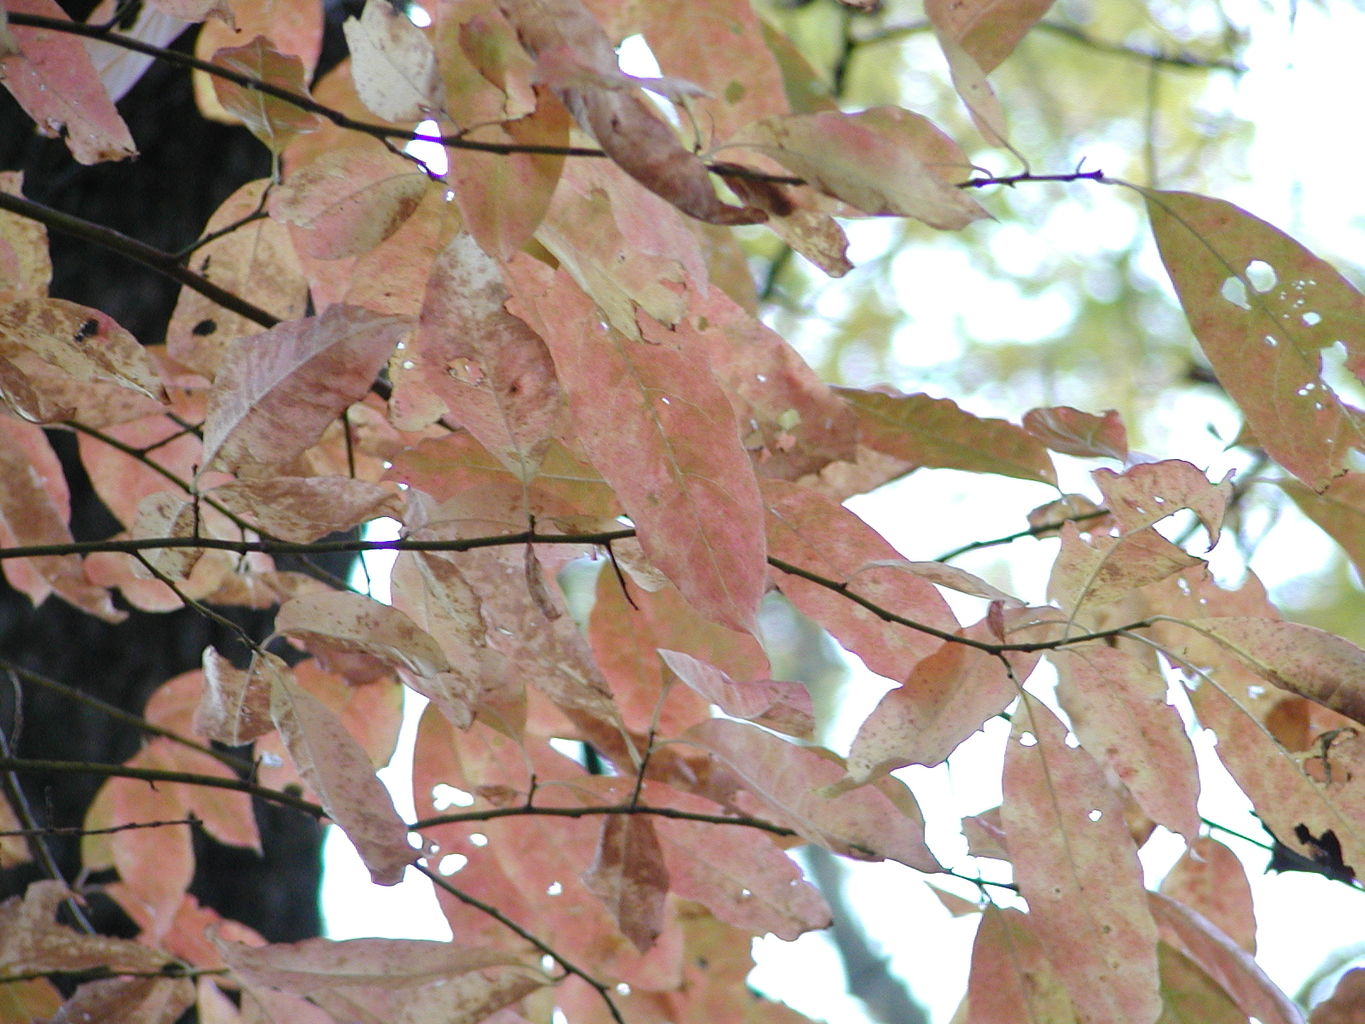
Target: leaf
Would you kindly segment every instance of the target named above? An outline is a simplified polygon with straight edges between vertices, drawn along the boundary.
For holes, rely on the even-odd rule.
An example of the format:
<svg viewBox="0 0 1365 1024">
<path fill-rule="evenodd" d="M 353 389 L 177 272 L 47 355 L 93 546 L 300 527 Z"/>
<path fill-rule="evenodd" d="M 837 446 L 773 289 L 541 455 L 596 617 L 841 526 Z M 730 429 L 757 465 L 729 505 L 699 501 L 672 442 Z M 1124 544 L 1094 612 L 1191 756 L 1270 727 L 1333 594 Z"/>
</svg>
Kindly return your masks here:
<svg viewBox="0 0 1365 1024">
<path fill-rule="evenodd" d="M 950 634 L 959 626 L 940 593 L 928 582 L 917 575 L 886 568 L 868 568 L 879 563 L 900 563 L 900 554 L 875 531 L 847 509 L 813 491 L 776 481 L 763 484 L 769 512 L 769 548 L 771 556 L 844 587 L 843 593 L 796 574 L 774 576 L 780 589 L 798 609 L 828 629 L 842 645 L 860 657 L 872 671 L 893 679 L 905 678 L 917 662 L 940 648 L 940 638 L 884 619 L 848 600 L 849 592 L 916 622 Z"/>
<path fill-rule="evenodd" d="M 1140 588 L 1165 579 L 1203 562 L 1180 549 L 1150 527 L 1119 537 L 1101 533 L 1084 536 L 1075 522 L 1065 522 L 1061 529 L 1061 547 L 1048 583 L 1048 595 L 1075 620 L 1083 606 L 1092 614 L 1098 609 L 1121 600 Z"/>
<path fill-rule="evenodd" d="M 418 854 L 407 842 L 407 827 L 395 811 L 389 794 L 377 777 L 363 749 L 332 712 L 293 681 L 283 663 L 269 654 L 258 660 L 271 686 L 270 714 L 300 774 L 331 817 L 355 845 L 375 884 L 394 885 L 402 880 L 406 867 Z"/>
<path fill-rule="evenodd" d="M 1053 0 L 926 0 L 925 12 L 939 32 L 957 42 L 978 64 L 984 73 L 989 74 L 1007 58 L 1022 38 L 1051 7 Z"/>
<path fill-rule="evenodd" d="M 3 415 L 0 419 L 0 543 L 7 547 L 74 543 L 68 523 L 70 499 L 62 469 L 41 428 Z M 126 619 L 126 613 L 114 607 L 109 591 L 87 579 L 81 557 L 73 554 L 19 560 L 5 559 L 4 570 L 7 579 L 37 605 L 53 592 L 74 606 L 111 623 Z"/>
<path fill-rule="evenodd" d="M 1126 430 L 1117 412 L 1109 409 L 1101 417 L 1066 406 L 1032 409 L 1024 415 L 1022 422 L 1024 428 L 1054 451 L 1079 457 L 1106 457 L 1126 461 L 1128 454 Z"/>
<path fill-rule="evenodd" d="M 219 76 L 213 76 L 212 83 L 216 96 L 225 109 L 240 119 L 252 133 L 275 154 L 279 154 L 297 134 L 315 130 L 323 123 L 318 115 L 262 91 L 245 87 Z M 245 45 L 220 49 L 213 54 L 212 62 L 239 74 L 263 81 L 303 97 L 308 95 L 303 62 L 297 55 L 278 52 L 265 37 L 258 35 Z"/>
<path fill-rule="evenodd" d="M 1113 771 L 1150 818 L 1193 843 L 1197 840 L 1201 826 L 1197 804 L 1200 786 L 1194 751 L 1179 714 L 1166 700 L 1167 683 L 1152 666 L 1124 650 L 1099 644 L 1069 646 L 1051 658 L 1059 674 L 1058 697 L 1082 746 Z"/>
<path fill-rule="evenodd" d="M 63 1004 L 55 1018 L 62 1021 L 72 1020 L 92 1023 L 134 1020 L 148 1024 L 173 1024 L 195 1003 L 195 991 L 192 982 L 185 978 L 155 977 L 131 977 L 90 981 L 80 986 Z"/>
<path fill-rule="evenodd" d="M 770 932 L 789 942 L 805 932 L 830 926 L 830 911 L 818 889 L 805 880 L 795 862 L 768 838 L 750 829 L 725 827 L 719 829 L 698 821 L 659 817 L 655 823 L 668 872 L 670 889 L 680 898 L 703 903 L 718 919 L 757 935 Z M 710 802 L 653 782 L 646 782 L 643 797 L 651 806 L 671 806 L 698 813 L 711 813 Z"/>
<path fill-rule="evenodd" d="M 328 261 L 368 253 L 396 232 L 413 215 L 431 188 L 431 181 L 408 159 L 368 140 L 342 149 L 328 152 L 288 174 L 282 186 L 272 190 L 268 206 L 271 218 L 298 227 L 292 236 L 301 253 Z"/>
<path fill-rule="evenodd" d="M 465 225 L 484 251 L 500 259 L 508 259 L 534 235 L 550 208 L 566 159 L 557 152 L 480 153 L 472 150 L 450 150 L 451 165 L 447 175 Z M 483 129 L 480 135 L 497 142 L 533 150 L 538 147 L 561 148 L 570 144 L 571 117 L 561 104 L 545 96 L 538 100 L 535 110 L 525 116 Z"/>
<path fill-rule="evenodd" d="M 1365 574 L 1365 473 L 1348 472 L 1333 481 L 1319 493 L 1290 479 L 1273 481 L 1292 499 L 1302 512 L 1342 546 L 1356 567 L 1358 574 Z"/>
<path fill-rule="evenodd" d="M 194 714 L 194 729 L 199 735 L 232 746 L 242 745 L 274 729 L 270 714 L 270 690 L 268 681 L 260 674 L 237 669 L 211 646 L 204 650 L 203 661 L 204 684 L 200 703 Z"/>
<path fill-rule="evenodd" d="M 1182 624 L 1216 641 L 1259 675 L 1282 688 L 1324 705 L 1358 722 L 1365 723 L 1365 652 L 1345 639 L 1312 627 L 1278 620 L 1235 616 L 1186 620 Z"/>
<path fill-rule="evenodd" d="M 941 763 L 964 741 L 1017 698 L 1019 689 L 1038 661 L 1038 654 L 1009 653 L 1005 660 L 965 644 L 945 640 L 938 649 L 915 665 L 904 684 L 887 692 L 856 733 L 848 759 L 850 781 L 859 784 L 910 764 L 932 766 Z M 985 620 L 957 633 L 975 640 L 996 642 Z"/>
<path fill-rule="evenodd" d="M 45 297 L 52 277 L 52 264 L 49 252 L 47 230 L 45 225 L 6 210 L 0 210 L 0 305 L 22 299 Z M 10 195 L 22 196 L 22 171 L 0 171 L 0 190 Z"/>
<path fill-rule="evenodd" d="M 142 346 L 109 316 L 96 310 L 60 299 L 19 300 L 0 307 L 0 354 L 17 362 L 25 357 L 34 358 L 76 380 L 109 383 L 134 391 L 156 402 L 165 401 L 165 394 L 160 377 Z"/>
<path fill-rule="evenodd" d="M 190 255 L 188 266 L 213 284 L 239 296 L 248 296 L 254 305 L 283 321 L 299 319 L 306 313 L 310 290 L 286 226 L 270 218 L 257 216 L 245 223 L 244 219 L 258 214 L 266 197 L 267 179 L 258 179 L 242 185 L 219 206 L 204 227 L 202 236 L 208 239 Z M 190 287 L 182 288 L 167 330 L 167 351 L 176 361 L 210 378 L 216 373 L 231 340 L 261 331 L 259 324 L 225 308 Z"/>
<path fill-rule="evenodd" d="M 991 473 L 1056 485 L 1055 469 L 1044 445 L 1025 430 L 998 419 L 982 419 L 961 409 L 950 399 L 933 399 L 926 395 L 835 388 L 857 413 L 864 444 L 919 466 Z"/>
<path fill-rule="evenodd" d="M 0 961 L 9 975 L 27 972 L 77 972 L 88 969 L 137 972 L 160 970 L 166 960 L 164 954 L 132 940 L 86 934 L 57 923 L 54 918 L 60 906 L 72 894 L 61 882 L 39 880 L 29 884 L 23 896 L 13 896 L 0 904 Z"/>
<path fill-rule="evenodd" d="M 137 155 L 130 133 L 101 82 L 81 39 L 59 31 L 13 26 L 8 36 L 19 49 L 13 56 L 0 49 L 0 80 L 34 121 L 39 134 L 49 137 L 63 136 L 77 162 L 88 165 L 108 160 L 121 160 Z M 5 0 L 9 13 L 35 15 L 58 21 L 70 20 L 54 0 Z"/>
<path fill-rule="evenodd" d="M 923 840 L 923 825 L 908 791 L 895 779 L 882 780 L 886 789 L 874 785 L 833 796 L 822 795 L 823 789 L 836 783 L 843 774 L 841 760 L 820 748 L 797 746 L 755 727 L 723 719 L 712 719 L 689 728 L 680 739 L 710 752 L 738 775 L 746 789 L 774 814 L 808 841 L 860 860 L 892 859 L 925 872 L 942 870 Z"/>
<path fill-rule="evenodd" d="M 642 954 L 652 947 L 664 928 L 664 907 L 669 888 L 669 879 L 662 852 L 652 821 L 644 815 L 608 815 L 604 817 L 595 859 L 583 878 L 585 884 L 606 906 L 623 933 Z"/>
<path fill-rule="evenodd" d="M 342 591 L 328 591 L 297 596 L 280 606 L 275 622 L 276 632 L 327 647 L 362 652 L 418 676 L 431 676 L 449 669 L 447 660 L 434 638 L 400 611 L 363 595 Z"/>
<path fill-rule="evenodd" d="M 533 477 L 552 438 L 561 431 L 564 401 L 546 344 L 521 320 L 509 314 L 504 306 L 511 296 L 498 264 L 486 255 L 470 235 L 457 235 L 431 265 L 416 335 L 397 352 L 389 368 L 395 389 L 391 406 L 403 426 L 412 430 L 445 416 L 465 427 L 522 482 Z"/>
<path fill-rule="evenodd" d="M 1025 1021 L 1038 1024 L 1073 1024 L 1078 1019 L 1066 988 L 1021 911 L 988 903 L 983 912 L 973 945 L 967 997 L 971 1024 L 1018 1024 Z"/>
<path fill-rule="evenodd" d="M 219 939 L 214 943 L 232 971 L 252 983 L 308 996 L 336 986 L 373 986 L 396 992 L 412 986 L 439 983 L 468 972 L 487 968 L 520 965 L 521 959 L 500 951 L 465 947 L 446 942 L 413 939 L 365 938 L 337 941 L 321 938 L 315 938 L 256 947 Z"/>
<path fill-rule="evenodd" d="M 283 324 L 267 332 L 233 342 L 226 355 L 212 389 L 204 429 L 204 465 L 227 468 L 269 466 L 288 461 L 315 443 L 334 418 L 368 392 L 375 376 L 410 324 L 404 318 L 381 316 L 360 308 L 332 306 L 320 316 Z"/>
<path fill-rule="evenodd" d="M 1266 1024 L 1302 1024 L 1304 1017 L 1292 1001 L 1272 983 L 1250 955 L 1196 912 L 1159 893 L 1148 893 L 1151 910 L 1163 940 L 1184 954 L 1197 965 L 1247 1014 Z"/>
<path fill-rule="evenodd" d="M 1143 190 L 1160 252 L 1192 329 L 1221 384 L 1238 405 L 1259 442 L 1274 459 L 1315 491 L 1320 491 L 1345 469 L 1348 450 L 1365 448 L 1365 431 L 1358 411 L 1344 405 L 1322 376 L 1322 351 L 1338 343 L 1344 345 L 1347 367 L 1358 377 L 1365 373 L 1365 344 L 1358 326 L 1365 321 L 1365 298 L 1333 268 L 1274 227 L 1227 202 L 1189 193 Z"/>
<path fill-rule="evenodd" d="M 755 149 L 776 160 L 814 187 L 845 202 L 864 214 L 909 216 L 940 229 L 958 229 L 989 215 L 980 205 L 937 175 L 916 151 L 924 137 L 918 124 L 905 131 L 906 116 L 879 107 L 856 114 L 826 112 L 765 118 L 730 137 L 728 144 Z M 926 159 L 937 159 L 939 151 L 925 152 Z"/>
<path fill-rule="evenodd" d="M 1119 475 L 1107 469 L 1096 470 L 1092 475 L 1104 498 L 1107 509 L 1125 532 L 1134 532 L 1156 523 L 1182 509 L 1193 510 L 1209 534 L 1209 549 L 1217 544 L 1225 511 L 1233 495 L 1231 470 L 1220 484 L 1211 484 L 1205 474 L 1190 463 L 1179 460 L 1135 465 Z"/>
<path fill-rule="evenodd" d="M 752 466 L 739 444 L 739 429 L 728 401 L 706 369 L 672 348 L 634 342 L 604 325 L 589 300 L 562 271 L 552 277 L 539 265 L 521 256 L 508 266 L 518 291 L 509 308 L 539 332 L 551 351 L 578 439 L 595 467 L 615 489 L 649 557 L 701 613 L 742 632 L 752 630 L 766 577 L 761 500 Z"/>
<path fill-rule="evenodd" d="M 1027 693 L 1015 713 L 1005 760 L 1002 814 L 1017 883 L 1029 906 L 1028 923 L 1068 990 L 1079 1021 L 1100 1024 L 1122 1020 L 1155 1021 L 1160 1011 L 1155 925 L 1146 904 L 1141 867 L 1116 794 L 1105 781 L 1101 768 L 1084 749 L 1068 748 L 1064 728 L 1053 712 Z"/>
<path fill-rule="evenodd" d="M 754 723 L 802 739 L 813 739 L 815 726 L 811 697 L 804 684 L 766 679 L 737 684 L 721 670 L 682 652 L 659 649 L 658 654 L 663 662 L 678 679 L 731 717 Z"/>
<path fill-rule="evenodd" d="M 444 107 L 444 88 L 432 44 L 423 31 L 390 4 L 377 0 L 368 0 L 359 18 L 348 17 L 343 27 L 351 58 L 351 71 L 358 94 L 367 107 L 382 119 L 395 122 L 417 122 Z"/>
<path fill-rule="evenodd" d="M 620 73 L 614 50 L 605 33 L 579 0 L 503 0 L 500 6 L 552 91 L 616 164 L 649 189 L 690 216 L 712 223 L 729 225 L 761 222 L 766 217 L 759 209 L 732 207 L 717 198 L 704 163 L 681 144 L 672 128 L 655 116 L 634 89 L 620 89 Z"/>
<path fill-rule="evenodd" d="M 207 499 L 216 502 L 266 533 L 281 540 L 305 543 L 323 538 L 330 534 L 350 530 L 364 523 L 384 517 L 401 518 L 403 505 L 398 489 L 394 486 L 360 480 L 350 477 L 320 475 L 308 477 L 276 477 L 260 481 L 233 481 L 204 492 Z"/>
<path fill-rule="evenodd" d="M 1194 840 L 1162 881 L 1160 890 L 1163 895 L 1199 913 L 1248 953 L 1254 955 L 1256 950 L 1256 921 L 1251 888 L 1241 861 L 1227 846 L 1208 836 L 1203 836 Z"/>
</svg>

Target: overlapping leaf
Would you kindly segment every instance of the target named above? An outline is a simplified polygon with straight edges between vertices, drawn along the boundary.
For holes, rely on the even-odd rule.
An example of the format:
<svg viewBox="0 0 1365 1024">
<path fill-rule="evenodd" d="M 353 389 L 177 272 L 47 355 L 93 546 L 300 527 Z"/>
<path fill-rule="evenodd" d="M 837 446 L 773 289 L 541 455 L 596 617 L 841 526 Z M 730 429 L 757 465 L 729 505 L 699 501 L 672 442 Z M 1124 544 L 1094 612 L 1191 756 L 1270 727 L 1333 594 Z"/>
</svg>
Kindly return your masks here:
<svg viewBox="0 0 1365 1024">
<path fill-rule="evenodd" d="M 1339 342 L 1345 346 L 1347 367 L 1359 377 L 1365 372 L 1365 299 L 1339 272 L 1281 231 L 1230 203 L 1190 193 L 1146 190 L 1144 195 L 1162 257 L 1194 333 L 1221 383 L 1243 412 L 1259 443 L 1283 466 L 1314 490 L 1322 490 L 1344 469 L 1349 450 L 1365 447 L 1365 422 L 1358 411 L 1344 404 L 1322 377 L 1322 351 Z"/>
</svg>

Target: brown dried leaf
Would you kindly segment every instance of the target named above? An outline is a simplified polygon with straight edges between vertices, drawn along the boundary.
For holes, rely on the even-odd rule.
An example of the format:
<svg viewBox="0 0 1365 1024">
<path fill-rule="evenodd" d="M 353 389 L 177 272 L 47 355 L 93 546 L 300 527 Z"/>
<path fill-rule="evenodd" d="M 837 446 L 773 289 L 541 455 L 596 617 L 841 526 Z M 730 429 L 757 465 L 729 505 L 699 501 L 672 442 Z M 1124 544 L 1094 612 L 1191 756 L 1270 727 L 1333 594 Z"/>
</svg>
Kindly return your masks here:
<svg viewBox="0 0 1365 1024">
<path fill-rule="evenodd" d="M 664 910 L 669 887 L 669 877 L 652 820 L 643 815 L 606 815 L 604 820 L 594 861 L 582 878 L 584 883 L 605 905 L 623 934 L 643 953 L 653 946 L 665 926 Z"/>
</svg>

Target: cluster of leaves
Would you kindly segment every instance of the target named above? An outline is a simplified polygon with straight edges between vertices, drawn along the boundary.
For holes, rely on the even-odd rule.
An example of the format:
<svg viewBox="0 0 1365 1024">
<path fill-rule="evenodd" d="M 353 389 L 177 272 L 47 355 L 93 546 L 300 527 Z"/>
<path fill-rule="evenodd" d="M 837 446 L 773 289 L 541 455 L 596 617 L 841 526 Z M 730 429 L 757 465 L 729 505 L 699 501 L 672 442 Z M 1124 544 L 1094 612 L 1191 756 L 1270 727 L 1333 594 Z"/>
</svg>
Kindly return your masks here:
<svg viewBox="0 0 1365 1024">
<path fill-rule="evenodd" d="M 969 190 L 991 184 L 932 122 L 898 107 L 841 112 L 797 49 L 741 2 L 692 3 L 683 29 L 672 5 L 539 0 L 439 0 L 422 28 L 378 0 L 345 25 L 350 57 L 314 81 L 321 9 L 242 0 L 153 0 L 144 14 L 199 22 L 196 58 L 172 55 L 103 24 L 70 23 L 51 0 L 6 0 L 0 34 L 4 83 L 44 132 L 63 135 L 78 163 L 123 159 L 135 150 L 84 40 L 179 60 L 196 70 L 204 116 L 241 120 L 276 156 L 280 172 L 228 197 L 183 262 L 83 230 L 176 276 L 185 287 L 161 344 L 134 338 L 103 312 L 48 297 L 47 210 L 24 198 L 17 174 L 0 178 L 0 556 L 7 581 L 36 603 L 54 597 L 111 621 L 133 608 L 279 607 L 272 637 L 244 637 L 249 663 L 207 649 L 201 670 L 167 681 L 143 712 L 154 738 L 110 776 L 87 815 L 84 863 L 142 930 L 136 941 L 82 935 L 56 918 L 71 893 L 53 880 L 0 907 L 0 960 L 12 1015 L 171 1020 L 194 1004 L 204 1020 L 534 1021 L 796 1020 L 799 1014 L 746 993 L 749 937 L 824 928 L 829 910 L 786 853 L 796 843 L 941 873 L 913 794 L 894 770 L 940 763 L 993 716 L 1010 716 L 1001 807 L 962 822 L 973 855 L 1011 864 L 1017 899 L 997 906 L 982 887 L 966 1021 L 1074 1021 L 1302 1019 L 1256 964 L 1250 892 L 1231 852 L 1201 830 L 1190 726 L 1167 700 L 1167 677 L 1183 678 L 1199 725 L 1285 848 L 1348 877 L 1365 862 L 1365 653 L 1339 637 L 1283 620 L 1253 577 L 1229 590 L 1158 526 L 1191 512 L 1215 545 L 1234 489 L 1186 462 L 1131 459 L 1119 417 L 1058 406 L 1027 411 L 1017 426 L 920 394 L 829 387 L 762 321 L 736 227 L 758 224 L 831 275 L 850 271 L 841 219 L 892 215 L 954 230 L 988 215 Z M 1285 486 L 1330 529 L 1361 515 L 1362 418 L 1322 380 L 1321 350 L 1340 342 L 1361 377 L 1365 302 L 1336 271 L 1273 227 L 1216 198 L 1136 188 L 1197 340 L 1261 448 L 1296 480 Z M 274 800 L 338 824 L 381 885 L 415 866 L 432 878 L 456 942 L 368 940 L 271 945 L 192 900 L 191 820 L 225 843 L 259 847 L 249 796 Z M 1061 538 L 1045 605 L 1031 605 L 948 563 L 910 561 L 840 503 L 923 466 L 1058 483 L 1052 453 L 1115 463 L 1094 471 L 1092 495 L 1066 494 L 1027 514 L 1031 535 Z M 772 679 L 756 613 L 775 591 L 896 685 L 864 721 L 846 758 L 818 746 L 810 696 L 801 683 Z M 1049 3 L 927 2 L 956 89 L 985 139 L 1008 149 L 1006 120 L 988 79 Z M 277 570 L 274 555 L 396 547 L 390 606 L 317 573 Z M 111 539 L 73 538 L 66 484 L 46 432 L 75 431 L 84 470 L 123 530 Z M 421 821 L 403 822 L 374 772 L 393 754 L 405 686 L 426 696 L 411 781 Z M 1136 852 L 1161 825 L 1190 843 L 1160 892 L 1146 891 Z M 689 79 L 635 79 L 619 71 L 614 43 L 633 33 Z M 402 540 L 384 545 L 322 539 L 384 516 L 401 523 Z M 445 145 L 450 169 L 440 175 L 401 148 L 418 137 Z M 567 600 L 564 568 L 591 560 L 595 590 Z M 592 774 L 551 740 L 583 741 L 608 768 Z M 980 621 L 959 622 L 944 589 L 980 599 Z M 64 1003 L 51 976 L 84 977 Z M 251 772 L 224 749 L 251 744 Z"/>
</svg>

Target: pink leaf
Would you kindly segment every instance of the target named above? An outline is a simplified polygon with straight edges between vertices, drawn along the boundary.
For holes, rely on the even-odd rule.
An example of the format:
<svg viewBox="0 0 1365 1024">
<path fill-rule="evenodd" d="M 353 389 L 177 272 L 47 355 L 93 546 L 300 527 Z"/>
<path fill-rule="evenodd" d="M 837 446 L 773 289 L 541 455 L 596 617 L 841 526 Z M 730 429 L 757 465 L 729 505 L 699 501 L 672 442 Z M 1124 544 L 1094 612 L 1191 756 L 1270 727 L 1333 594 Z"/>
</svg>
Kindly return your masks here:
<svg viewBox="0 0 1365 1024">
<path fill-rule="evenodd" d="M 1148 893 L 1150 907 L 1162 939 L 1190 958 L 1231 997 L 1242 1011 L 1265 1024 L 1303 1024 L 1303 1015 L 1294 1004 L 1265 974 L 1248 953 L 1195 911 L 1159 893 Z"/>
<path fill-rule="evenodd" d="M 1179 713 L 1166 700 L 1167 684 L 1155 667 L 1122 649 L 1094 643 L 1060 650 L 1051 659 L 1059 674 L 1058 696 L 1084 749 L 1111 767 L 1145 812 L 1155 821 L 1195 842 L 1201 827 L 1198 809 L 1199 779 L 1194 752 Z"/>
<path fill-rule="evenodd" d="M 1106 783 L 1102 770 L 1086 751 L 1066 746 L 1064 726 L 1047 707 L 1026 693 L 1015 715 L 1005 759 L 1003 819 L 1019 890 L 1029 903 L 1028 923 L 1066 986 L 1082 1024 L 1109 1024 L 1116 1021 L 1153 1022 L 1160 1013 L 1156 928 L 1147 907 L 1141 867 L 1116 794 Z"/>
<path fill-rule="evenodd" d="M 1067 989 L 1023 913 L 1015 909 L 1003 909 L 988 903 L 983 913 L 973 946 L 968 991 L 971 1024 L 1074 1024 L 1077 1018 Z"/>
<path fill-rule="evenodd" d="M 34 121 L 40 134 L 50 137 L 64 135 L 74 158 L 84 165 L 136 156 L 133 139 L 94 69 L 82 39 L 74 35 L 42 29 L 14 26 L 10 31 L 19 48 L 18 55 L 0 55 L 0 79 Z M 10 13 L 36 15 L 60 21 L 70 20 L 54 0 L 7 0 L 6 7 Z"/>
<path fill-rule="evenodd" d="M 1203 836 L 1192 842 L 1161 883 L 1160 891 L 1165 896 L 1199 913 L 1247 952 L 1254 955 L 1256 948 L 1256 925 L 1251 887 L 1241 860 L 1226 846 L 1211 837 Z"/>
<path fill-rule="evenodd" d="M 923 823 L 908 791 L 895 779 L 828 797 L 822 791 L 838 782 L 844 772 L 841 760 L 820 748 L 798 746 L 755 727 L 724 719 L 713 719 L 690 728 L 681 738 L 712 753 L 743 780 L 745 788 L 806 840 L 855 858 L 870 860 L 892 859 L 927 872 L 942 870 L 923 840 Z"/>
<path fill-rule="evenodd" d="M 921 134 L 917 128 L 904 132 L 901 120 L 880 108 L 855 114 L 828 112 L 765 118 L 733 135 L 727 144 L 753 148 L 771 157 L 820 190 L 846 202 L 864 214 L 910 216 L 937 228 L 956 229 L 989 215 L 975 201 L 945 181 L 914 151 Z"/>
<path fill-rule="evenodd" d="M 417 854 L 407 841 L 407 827 L 395 811 L 389 794 L 377 777 L 364 750 L 333 713 L 292 679 L 287 669 L 271 655 L 261 659 L 271 683 L 271 715 L 300 774 L 334 820 L 355 845 L 375 884 L 394 885 L 401 881 L 406 867 Z"/>
<path fill-rule="evenodd" d="M 895 549 L 853 513 L 815 491 L 776 481 L 767 481 L 763 487 L 769 510 L 769 548 L 772 556 L 845 587 L 847 591 L 922 624 L 951 634 L 959 626 L 938 590 L 917 575 L 888 568 L 868 568 L 879 563 L 899 563 L 903 560 Z M 848 600 L 845 594 L 797 575 L 775 575 L 780 590 L 802 611 L 830 631 L 841 644 L 861 657 L 871 670 L 894 679 L 906 678 L 917 662 L 940 647 L 940 638 L 881 618 Z"/>
<path fill-rule="evenodd" d="M 1127 459 L 1128 453 L 1126 431 L 1117 411 L 1107 410 L 1101 417 L 1066 406 L 1033 409 L 1026 413 L 1022 422 L 1023 427 L 1054 451 L 1080 457 L 1108 457 L 1123 461 Z"/>
<path fill-rule="evenodd" d="M 1044 445 L 1024 429 L 1001 420 L 980 418 L 958 407 L 953 401 L 922 395 L 839 388 L 835 389 L 856 411 L 866 445 L 920 466 L 992 473 L 1056 485 L 1055 469 Z"/>
<path fill-rule="evenodd" d="M 1156 523 L 1182 509 L 1193 510 L 1209 534 L 1211 548 L 1218 542 L 1225 510 L 1232 497 L 1231 471 L 1219 484 L 1212 484 L 1204 473 L 1191 464 L 1180 460 L 1167 460 L 1162 462 L 1139 464 L 1119 474 L 1107 469 L 1096 470 L 1092 475 L 1104 497 L 1106 506 L 1124 532 L 1134 532 Z"/>
<path fill-rule="evenodd" d="M 228 467 L 273 465 L 287 461 L 317 442 L 323 431 L 341 412 L 368 392 L 378 372 L 410 324 L 405 318 L 381 316 L 360 308 L 332 306 L 321 316 L 283 324 L 262 334 L 238 340 L 228 350 L 213 387 L 204 428 L 205 463 Z"/>
<path fill-rule="evenodd" d="M 679 680 L 732 717 L 752 722 L 799 738 L 813 739 L 815 725 L 810 695 L 804 684 L 763 679 L 739 684 L 721 670 L 682 652 L 659 649 L 658 655 Z"/>
<path fill-rule="evenodd" d="M 859 783 L 911 764 L 931 766 L 943 762 L 955 748 L 1015 700 L 1038 659 L 1038 654 L 1010 654 L 1006 661 L 965 644 L 948 641 L 916 665 L 903 685 L 888 692 L 858 730 L 848 758 L 850 780 Z M 998 641 L 984 621 L 958 633 L 976 640 Z"/>
<path fill-rule="evenodd" d="M 508 266 L 519 287 L 510 310 L 537 329 L 548 345 L 567 398 L 576 436 L 598 471 L 616 490 L 648 556 L 702 613 L 738 630 L 751 631 L 766 576 L 761 500 L 751 464 L 740 446 L 738 426 L 728 400 L 705 367 L 670 347 L 634 342 L 604 324 L 590 301 L 562 270 L 552 278 L 541 265 L 521 256 Z"/>
<path fill-rule="evenodd" d="M 1358 722 L 1365 723 L 1365 652 L 1345 639 L 1312 627 L 1284 621 L 1249 617 L 1218 617 L 1186 620 L 1184 625 L 1216 641 L 1259 675 L 1284 689 L 1322 704 Z"/>
<path fill-rule="evenodd" d="M 603 902 L 624 935 L 643 953 L 653 945 L 664 928 L 664 909 L 669 887 L 668 873 L 663 860 L 663 854 L 651 820 L 644 815 L 606 815 L 603 821 L 595 859 L 583 877 L 584 884 Z"/>
<path fill-rule="evenodd" d="M 1159 249 L 1193 331 L 1224 388 L 1242 410 L 1256 439 L 1278 462 L 1314 490 L 1322 490 L 1345 466 L 1349 450 L 1365 448 L 1365 425 L 1359 411 L 1344 404 L 1322 377 L 1322 351 L 1339 341 L 1345 345 L 1347 367 L 1359 377 L 1365 369 L 1365 344 L 1358 326 L 1365 320 L 1365 298 L 1337 271 L 1287 235 L 1230 203 L 1189 193 L 1143 190 Z"/>
</svg>

